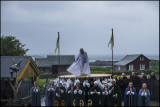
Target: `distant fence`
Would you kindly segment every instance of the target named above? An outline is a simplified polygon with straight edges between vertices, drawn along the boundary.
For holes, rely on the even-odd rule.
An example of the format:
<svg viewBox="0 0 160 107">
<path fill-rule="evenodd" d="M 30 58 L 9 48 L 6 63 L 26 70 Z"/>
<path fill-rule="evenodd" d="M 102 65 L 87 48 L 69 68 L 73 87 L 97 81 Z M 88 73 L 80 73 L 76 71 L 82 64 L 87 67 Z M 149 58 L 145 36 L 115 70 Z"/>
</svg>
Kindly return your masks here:
<svg viewBox="0 0 160 107">
<path fill-rule="evenodd" d="M 154 71 L 134 71 L 132 72 L 137 72 L 138 75 L 141 75 L 141 73 L 148 74 L 152 74 L 150 73 Z M 113 74 L 114 75 L 121 75 L 123 72 L 123 71 L 121 72 L 114 71 Z M 124 72 L 127 76 L 128 75 L 131 75 L 132 71 L 127 71 L 129 72 Z M 159 77 L 159 72 L 154 72 L 156 76 L 157 74 Z M 111 74 L 110 72 L 109 74 Z"/>
<path fill-rule="evenodd" d="M 38 78 L 42 79 L 55 78 L 56 78 L 60 75 L 58 74 L 53 74 L 55 75 L 49 74 L 45 75 L 40 75 L 40 77 Z"/>
</svg>

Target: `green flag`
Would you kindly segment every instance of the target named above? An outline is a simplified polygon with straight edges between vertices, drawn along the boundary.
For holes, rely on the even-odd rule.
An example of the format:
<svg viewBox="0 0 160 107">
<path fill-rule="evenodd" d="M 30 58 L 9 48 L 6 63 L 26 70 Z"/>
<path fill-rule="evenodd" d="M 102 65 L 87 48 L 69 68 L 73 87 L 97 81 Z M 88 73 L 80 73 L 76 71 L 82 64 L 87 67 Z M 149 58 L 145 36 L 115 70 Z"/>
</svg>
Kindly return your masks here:
<svg viewBox="0 0 160 107">
<path fill-rule="evenodd" d="M 108 44 L 108 48 L 111 43 L 111 49 L 113 50 L 114 45 L 114 41 L 113 32 L 113 27 L 112 30 L 112 34 L 110 40 Z"/>
<path fill-rule="evenodd" d="M 58 36 L 56 45 L 55 52 L 55 54 L 58 48 L 58 53 L 60 51 L 59 40 L 59 33 L 58 31 Z"/>
</svg>

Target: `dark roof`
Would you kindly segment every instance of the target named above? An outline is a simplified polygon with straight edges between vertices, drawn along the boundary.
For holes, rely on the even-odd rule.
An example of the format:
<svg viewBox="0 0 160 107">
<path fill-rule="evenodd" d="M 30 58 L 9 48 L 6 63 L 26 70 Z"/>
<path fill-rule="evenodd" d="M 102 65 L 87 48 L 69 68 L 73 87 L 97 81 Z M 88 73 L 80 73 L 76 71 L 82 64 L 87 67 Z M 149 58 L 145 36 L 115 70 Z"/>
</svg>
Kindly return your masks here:
<svg viewBox="0 0 160 107">
<path fill-rule="evenodd" d="M 1 77 L 7 77 L 5 78 L 11 77 L 10 73 L 10 69 L 9 69 L 13 64 L 13 57 L 15 59 L 15 63 L 18 63 L 21 58 L 23 58 L 23 59 L 20 65 L 20 70 L 18 72 L 18 77 L 19 75 L 28 61 L 30 58 L 30 56 L 1 56 Z M 16 74 L 14 73 L 13 73 L 13 74 L 14 79 Z"/>
<path fill-rule="evenodd" d="M 57 55 L 48 55 L 47 58 L 35 58 L 35 63 L 36 63 L 38 67 L 51 67 L 52 65 L 71 65 L 75 60 L 75 56 L 73 55 L 60 55 L 60 64 L 59 63 L 59 56 Z"/>
<path fill-rule="evenodd" d="M 123 65 L 123 66 L 133 61 L 141 55 L 143 54 L 136 54 L 134 55 L 126 55 L 123 59 L 113 65 Z"/>
</svg>

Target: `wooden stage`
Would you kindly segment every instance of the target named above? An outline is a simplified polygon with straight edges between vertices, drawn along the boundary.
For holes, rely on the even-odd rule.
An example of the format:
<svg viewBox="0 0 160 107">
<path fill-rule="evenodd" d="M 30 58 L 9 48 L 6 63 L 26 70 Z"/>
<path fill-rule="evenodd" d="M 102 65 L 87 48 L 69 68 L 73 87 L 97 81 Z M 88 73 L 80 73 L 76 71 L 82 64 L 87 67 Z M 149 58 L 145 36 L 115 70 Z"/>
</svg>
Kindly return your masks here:
<svg viewBox="0 0 160 107">
<path fill-rule="evenodd" d="M 97 78 L 110 77 L 112 75 L 110 74 L 92 74 L 89 76 L 80 76 L 78 77 L 74 75 L 64 75 L 57 77 L 61 79 L 63 78 L 67 79 L 78 78 Z"/>
</svg>

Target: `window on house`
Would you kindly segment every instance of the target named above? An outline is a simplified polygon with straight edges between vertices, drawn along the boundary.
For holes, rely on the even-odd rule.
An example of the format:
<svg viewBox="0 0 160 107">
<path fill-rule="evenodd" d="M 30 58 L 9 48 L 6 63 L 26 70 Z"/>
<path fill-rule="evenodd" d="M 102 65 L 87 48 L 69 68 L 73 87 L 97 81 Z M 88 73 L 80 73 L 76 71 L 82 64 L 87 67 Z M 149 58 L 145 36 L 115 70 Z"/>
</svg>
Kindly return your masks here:
<svg viewBox="0 0 160 107">
<path fill-rule="evenodd" d="M 118 70 L 120 70 L 120 66 L 118 66 Z"/>
<path fill-rule="evenodd" d="M 140 57 L 140 61 L 143 61 L 144 59 L 144 57 Z"/>
<path fill-rule="evenodd" d="M 140 64 L 140 70 L 145 70 L 145 64 Z"/>
<path fill-rule="evenodd" d="M 133 70 L 133 65 L 131 63 L 129 66 L 129 70 Z"/>
</svg>

